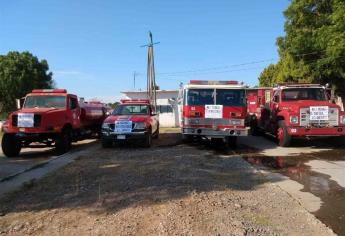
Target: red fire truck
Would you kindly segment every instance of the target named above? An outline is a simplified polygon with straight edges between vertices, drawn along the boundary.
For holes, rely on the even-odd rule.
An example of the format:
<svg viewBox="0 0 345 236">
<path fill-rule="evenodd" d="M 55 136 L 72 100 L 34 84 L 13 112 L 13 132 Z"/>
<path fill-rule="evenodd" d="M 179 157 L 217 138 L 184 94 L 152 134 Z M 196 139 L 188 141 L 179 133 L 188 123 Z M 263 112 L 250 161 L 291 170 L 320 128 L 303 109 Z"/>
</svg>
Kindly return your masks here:
<svg viewBox="0 0 345 236">
<path fill-rule="evenodd" d="M 183 94 L 181 126 L 183 138 L 186 141 L 193 139 L 195 137 L 201 137 L 216 140 L 222 139 L 232 146 L 236 146 L 237 136 L 244 136 L 248 134 L 248 129 L 245 125 L 246 109 L 245 86 L 235 81 L 210 81 L 192 80 L 190 83 L 184 86 L 182 94 Z"/>
<path fill-rule="evenodd" d="M 276 136 L 280 146 L 289 146 L 293 138 L 300 137 L 318 137 L 341 136 L 345 136 L 345 112 L 341 110 L 339 106 L 330 102 L 330 98 L 326 88 L 318 84 L 290 84 L 281 84 L 273 88 L 266 88 L 248 89 L 247 93 L 248 115 L 248 121 L 254 134 L 259 134 L 261 131 L 270 133 Z"/>
<path fill-rule="evenodd" d="M 40 143 L 39 148 L 43 144 L 47 146 L 55 145 L 58 153 L 63 153 L 68 151 L 72 142 L 78 141 L 87 138 L 91 137 L 92 134 L 101 132 L 101 125 L 106 116 L 106 107 L 100 103 L 88 103 L 83 101 L 79 102 L 77 96 L 72 94 L 68 94 L 65 89 L 37 89 L 28 94 L 25 98 L 23 105 L 16 111 L 10 114 L 9 117 L 2 127 L 4 134 L 2 141 L 2 149 L 4 154 L 8 157 L 13 157 L 19 155 L 22 147 L 38 147 L 31 144 Z"/>
</svg>

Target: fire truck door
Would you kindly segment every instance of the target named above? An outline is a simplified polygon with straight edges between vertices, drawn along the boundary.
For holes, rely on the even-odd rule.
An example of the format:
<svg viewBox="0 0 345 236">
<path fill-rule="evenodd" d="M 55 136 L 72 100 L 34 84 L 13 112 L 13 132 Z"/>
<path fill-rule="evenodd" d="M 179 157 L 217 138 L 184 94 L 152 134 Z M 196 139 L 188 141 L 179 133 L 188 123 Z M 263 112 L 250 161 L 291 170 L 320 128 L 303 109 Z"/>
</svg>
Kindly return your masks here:
<svg viewBox="0 0 345 236">
<path fill-rule="evenodd" d="M 80 109 L 78 105 L 78 101 L 76 97 L 69 97 L 69 111 L 68 113 L 69 119 L 72 123 L 73 128 L 80 128 Z"/>
<path fill-rule="evenodd" d="M 278 105 L 279 99 L 279 91 L 275 89 L 272 100 L 270 104 L 270 121 L 271 127 L 272 129 L 276 128 L 277 124 Z"/>
</svg>

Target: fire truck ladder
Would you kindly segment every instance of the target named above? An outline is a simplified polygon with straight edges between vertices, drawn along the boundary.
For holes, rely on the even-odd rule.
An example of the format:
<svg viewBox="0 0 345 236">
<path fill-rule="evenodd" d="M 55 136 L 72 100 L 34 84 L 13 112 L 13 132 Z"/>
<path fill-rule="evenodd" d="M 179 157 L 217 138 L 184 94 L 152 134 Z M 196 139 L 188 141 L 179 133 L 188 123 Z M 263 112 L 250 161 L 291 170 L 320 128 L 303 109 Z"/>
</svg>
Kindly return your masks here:
<svg viewBox="0 0 345 236">
<path fill-rule="evenodd" d="M 154 56 L 153 45 L 158 44 L 159 44 L 159 42 L 153 43 L 152 33 L 150 31 L 149 33 L 149 43 L 146 45 L 141 46 L 144 47 L 148 47 L 147 69 L 147 96 L 150 101 L 150 102 L 154 107 L 155 111 L 156 109 L 156 104 L 157 106 L 156 97 L 156 92 L 157 86 L 155 80 L 155 75 Z"/>
</svg>

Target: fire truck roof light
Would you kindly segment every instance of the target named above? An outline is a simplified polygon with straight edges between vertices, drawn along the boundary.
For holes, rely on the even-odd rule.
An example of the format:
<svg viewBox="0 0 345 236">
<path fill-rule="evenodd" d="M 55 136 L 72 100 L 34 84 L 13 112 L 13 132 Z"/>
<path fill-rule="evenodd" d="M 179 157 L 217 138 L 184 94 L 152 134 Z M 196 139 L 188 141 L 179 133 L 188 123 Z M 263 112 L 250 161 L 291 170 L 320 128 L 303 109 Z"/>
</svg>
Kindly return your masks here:
<svg viewBox="0 0 345 236">
<path fill-rule="evenodd" d="M 151 102 L 147 99 L 122 99 L 121 102 L 122 104 L 137 103 L 145 103 L 147 104 Z"/>
<path fill-rule="evenodd" d="M 237 85 L 240 83 L 237 81 L 215 81 L 199 80 L 192 80 L 191 79 L 190 84 L 201 85 Z"/>
<path fill-rule="evenodd" d="M 32 93 L 67 93 L 67 90 L 65 89 L 36 89 L 32 90 Z"/>
</svg>

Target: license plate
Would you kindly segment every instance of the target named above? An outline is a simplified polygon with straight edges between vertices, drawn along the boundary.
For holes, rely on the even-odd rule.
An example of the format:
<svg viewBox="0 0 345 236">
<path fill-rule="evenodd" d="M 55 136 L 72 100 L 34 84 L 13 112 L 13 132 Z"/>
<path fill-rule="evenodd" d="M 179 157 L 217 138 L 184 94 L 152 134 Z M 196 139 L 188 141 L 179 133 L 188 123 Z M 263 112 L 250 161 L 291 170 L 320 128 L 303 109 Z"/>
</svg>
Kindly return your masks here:
<svg viewBox="0 0 345 236">
<path fill-rule="evenodd" d="M 127 138 L 126 137 L 125 135 L 117 135 L 117 139 L 123 140 Z"/>
</svg>

